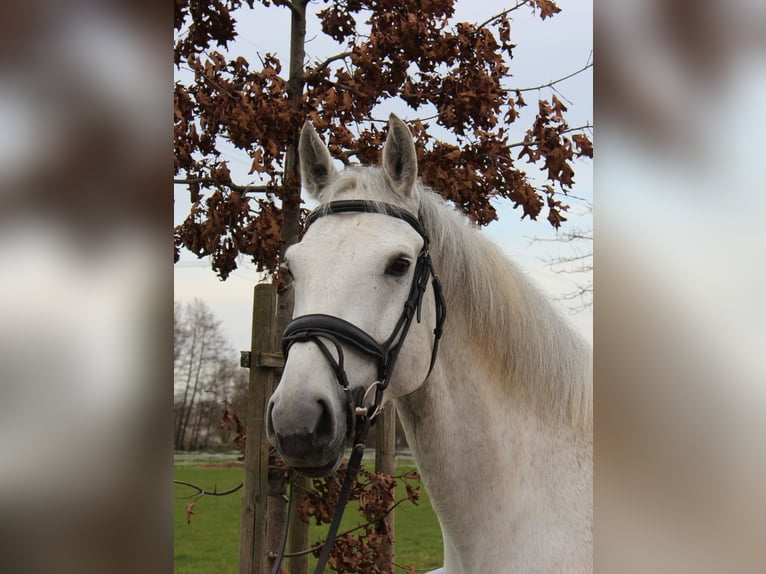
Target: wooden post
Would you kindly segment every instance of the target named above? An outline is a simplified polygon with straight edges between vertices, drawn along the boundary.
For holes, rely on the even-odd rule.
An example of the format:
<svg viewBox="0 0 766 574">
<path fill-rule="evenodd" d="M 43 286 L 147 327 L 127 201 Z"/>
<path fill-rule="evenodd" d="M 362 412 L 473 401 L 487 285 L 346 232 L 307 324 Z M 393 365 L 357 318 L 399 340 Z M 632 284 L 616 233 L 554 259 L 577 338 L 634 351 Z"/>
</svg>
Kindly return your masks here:
<svg viewBox="0 0 766 574">
<path fill-rule="evenodd" d="M 310 486 L 310 479 L 304 475 L 298 474 L 294 476 L 294 485 L 292 490 L 292 494 L 295 498 L 292 503 L 291 513 L 289 518 L 290 524 L 288 546 L 288 552 L 297 552 L 305 550 L 310 546 L 310 539 L 309 524 L 302 522 L 298 516 L 300 506 L 305 496 L 305 492 Z M 293 557 L 288 560 L 288 570 L 290 574 L 308 574 L 309 570 L 309 556 L 306 554 Z"/>
<path fill-rule="evenodd" d="M 247 434 L 245 460 L 243 500 L 241 520 L 241 534 L 239 574 L 266 574 L 268 570 L 266 527 L 269 486 L 269 455 L 270 445 L 267 439 L 265 421 L 268 403 L 276 383 L 276 375 L 273 368 L 265 366 L 257 359 L 263 353 L 275 353 L 272 330 L 277 307 L 277 286 L 259 283 L 254 290 L 253 323 L 251 345 L 251 358 L 247 420 Z"/>
<path fill-rule="evenodd" d="M 376 424 L 377 428 L 377 433 L 375 467 L 376 472 L 391 475 L 395 474 L 395 445 L 396 411 L 393 403 L 389 402 L 383 409 Z M 394 573 L 394 544 L 393 540 L 394 532 L 394 512 L 390 512 L 383 520 L 392 537 L 391 544 L 384 543 L 381 548 L 381 555 L 378 566 L 382 572 Z"/>
</svg>

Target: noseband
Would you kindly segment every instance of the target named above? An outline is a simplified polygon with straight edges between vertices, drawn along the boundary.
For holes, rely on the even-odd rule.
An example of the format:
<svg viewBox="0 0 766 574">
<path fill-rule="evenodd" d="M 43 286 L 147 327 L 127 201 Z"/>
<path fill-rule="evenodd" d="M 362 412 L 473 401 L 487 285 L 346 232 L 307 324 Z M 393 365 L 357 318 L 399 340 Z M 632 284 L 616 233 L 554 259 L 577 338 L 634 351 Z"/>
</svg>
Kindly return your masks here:
<svg viewBox="0 0 766 574">
<path fill-rule="evenodd" d="M 362 200 L 345 200 L 331 202 L 321 206 L 309 214 L 305 228 L 321 217 L 334 214 L 351 212 L 384 214 L 405 221 L 423 237 L 423 246 L 418 256 L 409 293 L 401 314 L 391 334 L 384 342 L 380 343 L 362 329 L 341 318 L 323 314 L 309 314 L 298 317 L 288 324 L 282 336 L 283 354 L 286 362 L 291 347 L 296 343 L 312 342 L 317 345 L 334 370 L 337 381 L 343 389 L 348 402 L 349 434 L 354 438 L 354 447 L 350 458 L 334 515 L 315 569 L 315 574 L 321 573 L 328 559 L 352 485 L 360 468 L 368 431 L 381 412 L 382 395 L 388 385 L 400 351 L 414 317 L 420 322 L 423 297 L 430 277 L 434 293 L 436 313 L 436 321 L 428 377 L 434 366 L 446 316 L 446 306 L 440 282 L 433 268 L 430 256 L 429 240 L 421 219 L 394 205 Z M 345 371 L 343 349 L 345 343 L 373 360 L 377 367 L 377 378 L 358 399 L 358 407 Z M 272 573 L 279 573 L 287 536 L 286 522 L 281 547 L 273 567 Z M 368 393 L 375 388 L 373 403 L 367 406 Z M 335 347 L 337 360 L 325 342 L 329 341 Z M 291 505 L 294 498 L 291 493 L 289 500 Z"/>
<path fill-rule="evenodd" d="M 423 246 L 418 256 L 409 293 L 401 314 L 390 336 L 382 343 L 377 342 L 373 337 L 358 327 L 341 318 L 323 314 L 309 314 L 295 318 L 286 328 L 282 337 L 283 353 L 286 361 L 292 344 L 300 342 L 315 342 L 334 370 L 337 379 L 347 396 L 351 426 L 353 430 L 357 418 L 363 418 L 373 424 L 380 412 L 383 392 L 387 387 L 403 343 L 414 317 L 420 322 L 422 301 L 430 276 L 435 297 L 436 321 L 432 351 L 428 374 L 433 369 L 446 315 L 446 306 L 438 277 L 434 271 L 430 257 L 429 240 L 421 220 L 397 206 L 362 200 L 334 201 L 319 207 L 308 216 L 307 226 L 321 217 L 333 214 L 353 212 L 370 213 L 381 213 L 405 221 L 423 237 Z M 377 367 L 377 378 L 366 391 L 357 407 L 344 367 L 343 344 L 350 346 L 373 360 Z M 371 406 L 366 406 L 366 396 L 373 387 L 376 391 Z M 329 341 L 336 348 L 337 360 L 329 350 L 325 341 Z"/>
</svg>

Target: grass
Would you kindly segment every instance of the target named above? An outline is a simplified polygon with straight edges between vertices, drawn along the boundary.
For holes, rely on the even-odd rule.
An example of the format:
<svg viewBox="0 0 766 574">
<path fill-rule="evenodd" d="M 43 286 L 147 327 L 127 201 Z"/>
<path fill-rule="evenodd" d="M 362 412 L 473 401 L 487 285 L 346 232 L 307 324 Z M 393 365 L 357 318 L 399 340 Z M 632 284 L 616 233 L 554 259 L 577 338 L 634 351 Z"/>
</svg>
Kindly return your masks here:
<svg viewBox="0 0 766 574">
<path fill-rule="evenodd" d="M 223 497 L 203 496 L 193 509 L 194 516 L 188 525 L 186 518 L 186 507 L 192 499 L 178 499 L 193 493 L 190 488 L 175 484 L 174 519 L 174 573 L 179 574 L 223 574 L 236 573 L 238 568 L 240 515 L 242 491 Z M 424 488 L 421 487 L 421 497 L 418 506 L 406 502 L 397 508 L 395 519 L 395 561 L 399 564 L 411 566 L 428 571 L 441 566 L 443 560 L 441 535 L 438 522 Z M 242 480 L 242 469 L 204 462 L 185 461 L 185 464 L 175 466 L 175 479 L 193 483 L 211 491 L 215 486 L 221 492 L 237 485 Z M 350 505 L 343 517 L 340 532 L 348 529 L 361 522 L 362 518 Z M 325 524 L 321 527 L 312 526 L 310 538 L 312 544 L 317 542 L 328 528 Z M 412 463 L 400 463 L 397 473 L 413 469 Z M 404 485 L 397 485 L 397 500 L 406 496 Z"/>
</svg>

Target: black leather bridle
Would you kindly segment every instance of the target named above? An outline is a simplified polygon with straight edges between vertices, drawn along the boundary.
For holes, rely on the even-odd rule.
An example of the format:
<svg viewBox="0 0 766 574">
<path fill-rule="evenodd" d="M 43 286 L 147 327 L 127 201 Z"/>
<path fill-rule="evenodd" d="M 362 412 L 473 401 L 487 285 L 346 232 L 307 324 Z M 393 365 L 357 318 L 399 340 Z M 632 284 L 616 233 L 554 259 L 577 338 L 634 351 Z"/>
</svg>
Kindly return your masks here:
<svg viewBox="0 0 766 574">
<path fill-rule="evenodd" d="M 446 308 L 440 283 L 431 263 L 428 237 L 420 220 L 397 206 L 362 200 L 344 200 L 325 204 L 310 214 L 307 220 L 307 226 L 321 217 L 333 214 L 353 212 L 380 213 L 406 221 L 423 237 L 423 246 L 418 256 L 409 293 L 401 314 L 391 334 L 385 342 L 380 343 L 360 328 L 339 317 L 322 314 L 309 314 L 295 318 L 286 328 L 282 337 L 283 353 L 286 361 L 292 344 L 311 341 L 317 344 L 333 368 L 337 379 L 349 399 L 349 411 L 353 418 L 364 415 L 373 423 L 378 415 L 383 392 L 387 386 L 400 350 L 414 317 L 420 322 L 422 301 L 430 276 L 434 292 L 436 311 L 436 322 L 429 374 L 435 362 L 446 313 Z M 357 412 L 344 367 L 343 344 L 348 345 L 375 361 L 377 368 L 374 403 L 370 406 L 360 405 L 366 412 Z M 338 356 L 336 360 L 323 340 L 332 342 Z"/>
<path fill-rule="evenodd" d="M 387 340 L 380 343 L 362 329 L 341 318 L 323 314 L 308 314 L 295 318 L 286 328 L 282 337 L 283 354 L 286 360 L 292 346 L 297 343 L 313 342 L 317 345 L 332 367 L 338 382 L 344 390 L 348 402 L 349 434 L 355 441 L 336 509 L 325 544 L 319 557 L 315 573 L 321 573 L 328 558 L 351 487 L 359 469 L 368 431 L 380 413 L 383 393 L 388 385 L 400 351 L 413 319 L 421 320 L 422 301 L 430 277 L 434 294 L 436 313 L 436 321 L 428 377 L 434 366 L 446 316 L 446 306 L 440 282 L 431 262 L 428 236 L 421 219 L 394 205 L 364 200 L 342 200 L 324 204 L 309 214 L 305 228 L 321 217 L 334 214 L 354 212 L 383 214 L 403 220 L 423 237 L 423 246 L 418 256 L 408 297 L 396 325 Z M 349 346 L 375 361 L 377 368 L 377 378 L 360 397 L 354 397 L 344 366 L 343 344 Z M 272 572 L 278 572 L 284 550 L 284 539 L 282 547 Z M 367 405 L 368 395 L 373 388 L 375 392 L 372 404 Z M 326 344 L 328 340 L 335 348 L 337 360 Z"/>
</svg>

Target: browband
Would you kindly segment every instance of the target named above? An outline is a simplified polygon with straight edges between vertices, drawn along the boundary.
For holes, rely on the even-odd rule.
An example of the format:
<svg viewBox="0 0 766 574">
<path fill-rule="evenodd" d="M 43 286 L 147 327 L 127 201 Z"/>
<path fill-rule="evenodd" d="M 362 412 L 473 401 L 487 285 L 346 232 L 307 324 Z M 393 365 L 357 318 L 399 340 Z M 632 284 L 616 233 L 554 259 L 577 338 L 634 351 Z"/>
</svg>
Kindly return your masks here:
<svg viewBox="0 0 766 574">
<path fill-rule="evenodd" d="M 323 216 L 331 214 L 356 212 L 371 213 L 377 213 L 386 215 L 401 219 L 409 223 L 428 243 L 428 237 L 420 219 L 414 216 L 409 212 L 397 206 L 391 204 L 366 200 L 338 200 L 321 205 L 310 213 L 307 218 L 304 230 L 317 219 Z"/>
</svg>

